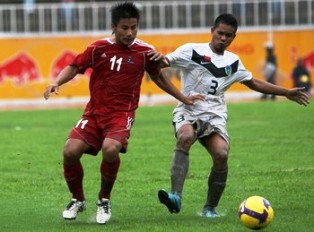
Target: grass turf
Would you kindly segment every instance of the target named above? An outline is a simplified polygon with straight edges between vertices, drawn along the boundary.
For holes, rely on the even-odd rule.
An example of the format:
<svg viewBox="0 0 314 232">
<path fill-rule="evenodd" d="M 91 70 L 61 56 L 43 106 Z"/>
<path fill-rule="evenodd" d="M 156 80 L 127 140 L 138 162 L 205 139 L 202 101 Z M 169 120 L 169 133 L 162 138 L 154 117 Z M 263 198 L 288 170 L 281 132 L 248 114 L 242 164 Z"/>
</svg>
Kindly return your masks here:
<svg viewBox="0 0 314 232">
<path fill-rule="evenodd" d="M 84 186 L 88 204 L 87 211 L 79 215 L 75 221 L 65 221 L 60 214 L 70 199 L 62 174 L 62 149 L 69 130 L 81 116 L 82 109 L 54 110 L 13 111 L 0 112 L 1 169 L 0 188 L 0 225 L 1 231 L 115 231 L 178 231 L 182 232 L 189 231 L 237 231 L 249 231 L 240 224 L 237 214 L 238 207 L 244 198 L 253 195 L 261 195 L 268 199 L 273 206 L 275 214 L 273 222 L 264 231 L 288 232 L 297 231 L 305 232 L 314 230 L 314 202 L 314 155 L 314 132 L 314 106 L 303 107 L 291 102 L 279 101 L 272 102 L 230 103 L 228 128 L 231 139 L 231 146 L 229 162 L 229 177 L 227 186 L 217 211 L 226 216 L 215 219 L 208 219 L 197 216 L 205 201 L 207 177 L 211 162 L 204 149 L 197 143 L 192 147 L 190 154 L 190 168 L 184 189 L 182 210 L 179 215 L 169 214 L 166 208 L 158 202 L 157 191 L 161 188 L 170 188 L 169 173 L 172 154 L 175 142 L 171 122 L 171 114 L 173 106 L 142 107 L 138 109 L 135 123 L 133 128 L 127 155 L 120 156 L 122 161 L 118 178 L 112 193 L 112 208 L 113 216 L 107 225 L 102 226 L 95 223 L 96 199 L 99 188 L 99 166 L 101 157 L 82 156 L 85 173 Z"/>
</svg>

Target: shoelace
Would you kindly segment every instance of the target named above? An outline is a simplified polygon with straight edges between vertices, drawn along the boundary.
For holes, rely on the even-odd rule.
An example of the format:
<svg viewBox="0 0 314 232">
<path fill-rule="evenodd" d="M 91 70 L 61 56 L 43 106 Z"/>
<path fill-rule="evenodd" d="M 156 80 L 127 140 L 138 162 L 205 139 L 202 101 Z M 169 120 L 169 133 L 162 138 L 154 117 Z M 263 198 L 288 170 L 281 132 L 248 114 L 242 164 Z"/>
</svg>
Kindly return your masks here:
<svg viewBox="0 0 314 232">
<path fill-rule="evenodd" d="M 83 205 L 76 201 L 71 201 L 67 206 L 67 210 L 72 210 L 77 209 L 78 211 L 82 211 L 83 209 Z"/>
<path fill-rule="evenodd" d="M 97 205 L 105 212 L 103 213 L 109 214 L 110 213 L 110 209 L 109 202 L 103 202 Z"/>
<path fill-rule="evenodd" d="M 75 201 L 71 201 L 67 206 L 66 208 L 69 210 L 69 209 L 73 207 L 73 205 L 77 202 Z"/>
</svg>

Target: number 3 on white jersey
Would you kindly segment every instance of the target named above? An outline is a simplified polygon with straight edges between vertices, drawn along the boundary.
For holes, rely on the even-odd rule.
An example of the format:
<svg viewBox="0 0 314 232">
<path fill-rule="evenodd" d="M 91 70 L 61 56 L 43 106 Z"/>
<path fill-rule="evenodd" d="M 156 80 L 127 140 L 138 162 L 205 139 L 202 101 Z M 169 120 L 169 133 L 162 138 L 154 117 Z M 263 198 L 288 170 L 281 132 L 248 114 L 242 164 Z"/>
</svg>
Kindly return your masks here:
<svg viewBox="0 0 314 232">
<path fill-rule="evenodd" d="M 216 92 L 218 86 L 218 82 L 216 80 L 212 80 L 212 82 L 210 88 L 208 92 L 208 94 L 210 94 L 214 95 Z"/>
<path fill-rule="evenodd" d="M 113 56 L 110 60 L 111 64 L 111 68 L 109 69 L 114 70 L 116 67 L 116 71 L 120 71 L 121 66 L 123 58 L 121 56 L 118 60 L 116 56 Z M 117 67 L 116 65 L 117 63 Z"/>
</svg>

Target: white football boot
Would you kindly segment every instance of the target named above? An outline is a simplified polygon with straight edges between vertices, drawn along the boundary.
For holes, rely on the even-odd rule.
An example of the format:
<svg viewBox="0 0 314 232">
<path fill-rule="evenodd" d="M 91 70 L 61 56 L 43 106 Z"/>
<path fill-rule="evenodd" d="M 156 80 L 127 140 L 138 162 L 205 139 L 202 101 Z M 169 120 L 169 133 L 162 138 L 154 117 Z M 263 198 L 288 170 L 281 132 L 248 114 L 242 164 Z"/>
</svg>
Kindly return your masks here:
<svg viewBox="0 0 314 232">
<path fill-rule="evenodd" d="M 76 217 L 79 212 L 83 212 L 86 208 L 86 202 L 84 201 L 79 201 L 76 199 L 72 199 L 70 203 L 68 204 L 66 208 L 63 212 L 63 218 L 67 220 L 72 220 L 76 219 Z"/>
<path fill-rule="evenodd" d="M 99 224 L 104 224 L 108 222 L 111 216 L 111 207 L 110 200 L 108 199 L 103 198 L 97 201 L 97 207 L 96 222 Z"/>
</svg>

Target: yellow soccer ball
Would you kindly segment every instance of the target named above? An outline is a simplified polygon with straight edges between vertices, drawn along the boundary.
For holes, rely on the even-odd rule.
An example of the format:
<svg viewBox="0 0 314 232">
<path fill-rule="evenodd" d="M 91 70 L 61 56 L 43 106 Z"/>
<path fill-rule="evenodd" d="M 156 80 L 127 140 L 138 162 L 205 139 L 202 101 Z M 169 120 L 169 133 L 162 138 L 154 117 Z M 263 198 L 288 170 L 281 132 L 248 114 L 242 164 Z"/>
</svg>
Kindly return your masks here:
<svg viewBox="0 0 314 232">
<path fill-rule="evenodd" d="M 263 197 L 259 196 L 252 196 L 246 199 L 240 204 L 238 212 L 241 223 L 247 228 L 255 230 L 262 229 L 269 225 L 272 220 L 274 216 L 274 211 L 271 205 L 268 200 Z"/>
</svg>

